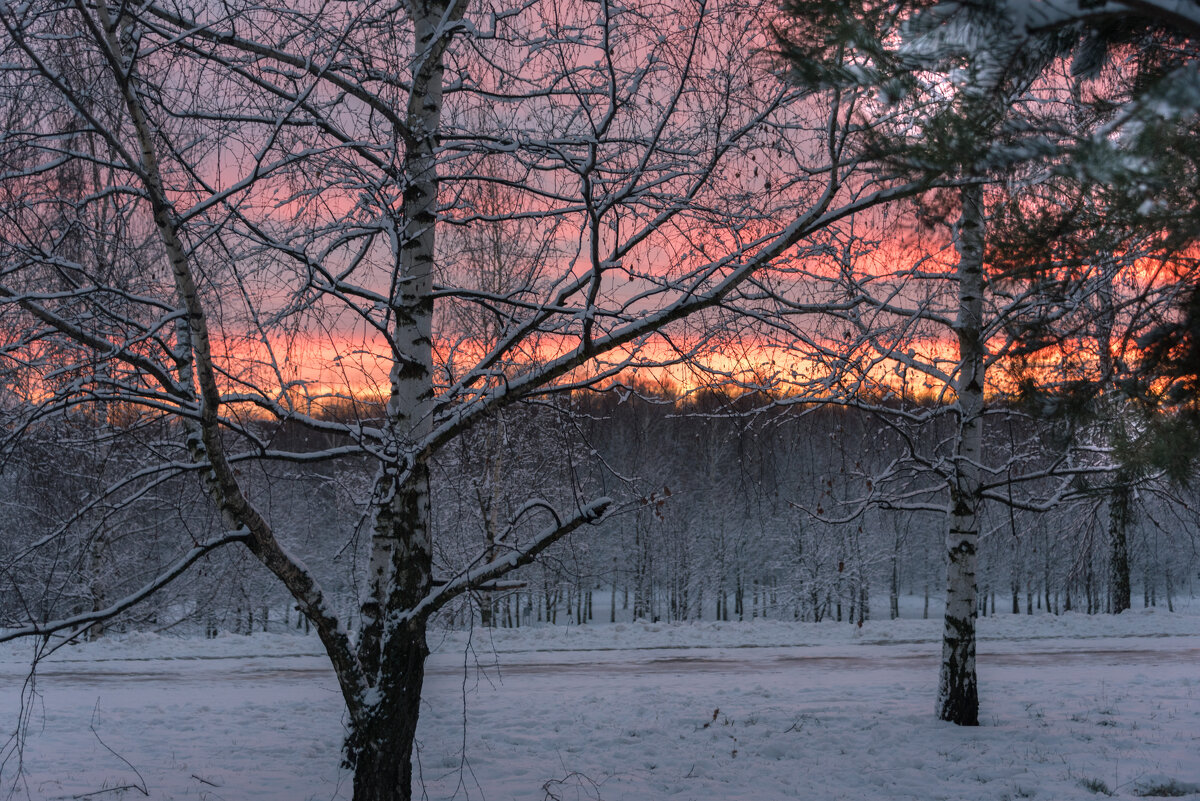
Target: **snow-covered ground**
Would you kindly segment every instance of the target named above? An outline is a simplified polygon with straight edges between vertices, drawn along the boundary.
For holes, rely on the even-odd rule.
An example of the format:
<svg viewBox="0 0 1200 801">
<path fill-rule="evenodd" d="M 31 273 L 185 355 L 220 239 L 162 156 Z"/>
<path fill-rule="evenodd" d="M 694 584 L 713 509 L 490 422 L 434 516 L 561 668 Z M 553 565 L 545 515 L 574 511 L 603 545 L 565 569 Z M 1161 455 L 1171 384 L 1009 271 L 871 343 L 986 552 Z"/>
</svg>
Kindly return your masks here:
<svg viewBox="0 0 1200 801">
<path fill-rule="evenodd" d="M 981 728 L 965 730 L 933 720 L 940 624 L 937 620 L 870 621 L 862 627 L 768 621 L 675 625 L 635 623 L 447 633 L 434 639 L 419 734 L 419 772 L 428 799 L 559 799 L 741 801 L 848 799 L 1089 799 L 1200 791 L 1200 603 L 1178 614 L 1153 609 L 1120 615 L 1002 616 L 980 620 Z M 285 801 L 350 798 L 350 776 L 337 765 L 344 726 L 338 689 L 314 638 L 274 634 L 204 640 L 140 634 L 61 649 L 39 669 L 23 750 L 7 744 L 0 785 L 15 798 L 134 798 L 173 799 Z M 18 720 L 29 644 L 0 649 L 0 718 L 10 732 Z"/>
</svg>

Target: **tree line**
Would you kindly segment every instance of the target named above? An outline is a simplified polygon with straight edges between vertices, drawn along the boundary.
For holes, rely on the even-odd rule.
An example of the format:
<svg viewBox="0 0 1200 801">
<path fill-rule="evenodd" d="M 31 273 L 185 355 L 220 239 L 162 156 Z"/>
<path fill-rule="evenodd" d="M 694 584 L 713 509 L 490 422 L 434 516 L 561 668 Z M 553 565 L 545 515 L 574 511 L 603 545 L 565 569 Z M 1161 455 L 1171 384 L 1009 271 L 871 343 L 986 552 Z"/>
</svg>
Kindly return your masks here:
<svg viewBox="0 0 1200 801">
<path fill-rule="evenodd" d="M 607 520 L 546 552 L 540 562 L 514 571 L 507 584 L 472 593 L 446 609 L 437 625 L 454 627 L 617 622 L 773 619 L 853 622 L 900 616 L 900 597 L 922 599 L 920 614 L 938 616 L 943 601 L 940 515 L 857 503 L 867 486 L 904 454 L 904 441 L 871 411 L 837 406 L 766 405 L 711 392 L 682 395 L 635 385 L 573 396 L 562 404 L 508 408 L 431 465 L 431 491 L 436 501 L 435 582 L 466 572 L 482 547 L 495 557 L 521 545 L 511 529 L 529 502 L 599 491 L 616 498 L 617 509 Z M 1124 609 L 1116 599 L 1122 586 L 1141 588 L 1141 605 L 1172 608 L 1177 594 L 1192 595 L 1197 577 L 1196 502 L 1192 491 L 1159 479 L 1130 488 L 1128 499 L 1115 498 L 1106 479 L 1079 491 L 1075 499 L 1042 513 L 993 504 L 982 529 L 978 586 L 980 613 L 1114 613 Z M 76 452 L 73 465 L 52 460 L 32 438 L 3 500 L 10 554 L 33 546 L 40 531 L 66 525 L 78 539 L 75 562 L 20 564 L 5 587 L 6 626 L 100 610 L 161 570 L 169 555 L 167 527 L 211 537 L 217 523 L 191 481 L 168 482 L 134 506 L 119 504 L 67 519 L 60 498 L 93 492 L 138 459 L 138 431 L 113 426 L 106 447 Z M 331 468 L 284 465 L 247 477 L 255 503 L 295 518 L 287 545 L 303 559 L 338 566 L 328 587 L 337 607 L 353 608 L 364 554 L 353 545 L 362 525 L 361 491 L 372 479 L 369 462 Z M 154 598 L 117 623 L 95 622 L 86 635 L 98 638 L 114 623 L 125 630 L 250 633 L 305 625 L 289 600 L 254 561 L 213 553 L 201 559 L 195 577 Z M 997 410 L 989 424 L 1003 458 L 1052 460 L 1057 424 L 1009 408 Z M 297 426 L 261 435 L 289 450 L 329 446 Z M 1124 502 L 1126 559 L 1114 565 L 1110 506 Z"/>
</svg>

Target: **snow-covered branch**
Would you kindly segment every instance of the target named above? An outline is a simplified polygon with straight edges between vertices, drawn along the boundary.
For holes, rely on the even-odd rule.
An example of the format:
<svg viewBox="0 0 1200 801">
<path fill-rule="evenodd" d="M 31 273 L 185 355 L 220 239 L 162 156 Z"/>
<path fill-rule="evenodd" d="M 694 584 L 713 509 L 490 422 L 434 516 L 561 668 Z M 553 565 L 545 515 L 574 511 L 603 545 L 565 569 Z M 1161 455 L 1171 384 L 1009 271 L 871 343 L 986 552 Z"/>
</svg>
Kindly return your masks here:
<svg viewBox="0 0 1200 801">
<path fill-rule="evenodd" d="M 222 546 L 246 541 L 249 535 L 247 530 L 236 530 L 202 542 L 178 558 L 162 572 L 138 590 L 123 597 L 104 609 L 82 613 L 70 617 L 32 624 L 0 632 L 0 642 L 31 636 L 47 636 L 65 630 L 85 629 L 92 624 L 113 618 L 155 594 L 185 573 L 196 561 Z"/>
</svg>

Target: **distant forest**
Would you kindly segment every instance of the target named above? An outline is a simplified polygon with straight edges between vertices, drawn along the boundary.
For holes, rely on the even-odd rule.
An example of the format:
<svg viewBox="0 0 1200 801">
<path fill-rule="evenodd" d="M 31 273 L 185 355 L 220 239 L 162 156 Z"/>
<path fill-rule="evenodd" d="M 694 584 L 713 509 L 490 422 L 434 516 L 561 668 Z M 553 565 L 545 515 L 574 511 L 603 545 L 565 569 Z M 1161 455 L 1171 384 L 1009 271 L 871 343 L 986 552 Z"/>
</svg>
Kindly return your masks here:
<svg viewBox="0 0 1200 801">
<path fill-rule="evenodd" d="M 618 498 L 617 513 L 553 547 L 538 563 L 522 568 L 500 585 L 465 596 L 440 615 L 441 626 L 583 624 L 640 618 L 662 621 L 772 619 L 853 622 L 898 615 L 901 595 L 922 598 L 924 614 L 938 618 L 943 592 L 944 489 L 931 466 L 942 455 L 937 421 L 906 431 L 876 412 L 851 407 L 772 403 L 708 392 L 681 397 L 654 396 L 645 387 L 581 393 L 550 403 L 507 407 L 489 418 L 433 462 L 435 582 L 465 571 L 484 545 L 493 558 L 521 545 L 521 535 L 551 522 L 542 501 L 561 508 L 597 492 Z M 115 503 L 75 514 L 60 498 L 88 494 L 153 452 L 166 424 L 108 422 L 109 437 L 70 451 L 70 461 L 38 451 L 42 437 L 31 435 L 1 503 L 9 555 L 31 546 L 36 532 L 61 529 L 86 542 L 57 564 L 41 563 L 0 590 L 7 625 L 101 609 L 162 570 L 181 534 L 200 541 L 218 525 L 195 474 L 174 478 L 148 490 L 137 504 Z M 1011 488 L 1013 503 L 990 500 L 981 532 L 979 613 L 1110 612 L 1113 581 L 1111 475 L 1074 478 L 1070 495 L 1045 512 L 1026 509 L 1039 490 L 1052 495 L 1060 481 Z M 245 478 L 257 504 L 290 523 L 287 547 L 323 575 L 339 606 L 351 611 L 360 595 L 352 577 L 361 572 L 364 511 L 354 500 L 368 494 L 374 467 L 360 458 L 306 464 L 294 460 L 256 461 Z M 204 557 L 192 580 L 180 581 L 112 626 L 141 629 L 247 633 L 303 624 L 286 595 L 246 552 L 225 550 Z M 1141 604 L 1171 607 L 1176 594 L 1194 594 L 1198 572 L 1196 489 L 1159 478 L 1132 487 L 1127 521 L 1128 581 L 1141 590 Z M 1050 465 L 1065 445 L 1062 421 L 1038 420 L 1019 410 L 1000 408 L 988 414 L 987 439 L 995 461 Z M 288 453 L 337 447 L 336 438 L 314 435 L 303 427 L 248 421 L 262 440 Z M 46 432 L 45 448 L 58 448 L 64 432 Z"/>
</svg>

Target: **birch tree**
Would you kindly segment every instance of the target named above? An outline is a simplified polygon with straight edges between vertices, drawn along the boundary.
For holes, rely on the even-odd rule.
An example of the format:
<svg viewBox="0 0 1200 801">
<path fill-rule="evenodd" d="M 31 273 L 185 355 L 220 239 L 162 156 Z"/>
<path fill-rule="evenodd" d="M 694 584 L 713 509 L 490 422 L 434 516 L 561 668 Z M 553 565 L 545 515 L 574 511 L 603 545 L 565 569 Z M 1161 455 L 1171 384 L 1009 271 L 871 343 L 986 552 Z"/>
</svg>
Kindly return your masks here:
<svg viewBox="0 0 1200 801">
<path fill-rule="evenodd" d="M 1025 475 L 1014 475 L 1018 457 L 990 464 L 983 450 L 988 391 L 1002 391 L 1015 363 L 1033 365 L 1023 376 L 1035 384 L 1050 378 L 1049 364 L 1107 360 L 1079 344 L 1079 333 L 1111 313 L 1115 301 L 1126 315 L 1158 294 L 1140 278 L 1112 300 L 1112 248 L 1060 259 L 1061 246 L 1078 244 L 1065 227 L 1032 224 L 1039 211 L 1058 221 L 1071 214 L 1077 194 L 1054 193 L 1060 179 L 1111 189 L 1126 212 L 1120 216 L 1127 235 L 1188 241 L 1195 204 L 1146 196 L 1156 182 L 1155 155 L 1131 156 L 1148 130 L 1163 131 L 1169 154 L 1190 153 L 1187 137 L 1175 138 L 1194 118 L 1194 63 L 1178 55 L 1168 58 L 1170 82 L 1155 81 L 1119 99 L 1105 92 L 1100 67 L 1130 42 L 1129 31 L 1165 23 L 1190 32 L 1194 24 L 1190 10 L 1177 4 L 965 3 L 864 3 L 847 15 L 826 2 L 789 4 L 797 19 L 783 37 L 799 79 L 824 85 L 871 85 L 879 90 L 870 118 L 886 122 L 862 154 L 877 161 L 883 173 L 921 171 L 955 179 L 961 188 L 920 210 L 923 221 L 950 225 L 953 261 L 913 252 L 909 267 L 894 270 L 885 265 L 858 269 L 851 240 L 846 239 L 840 262 L 847 306 L 834 315 L 845 327 L 847 375 L 863 377 L 840 389 L 867 390 L 873 398 L 903 396 L 912 375 L 954 413 L 954 430 L 942 433 L 945 452 L 912 460 L 877 477 L 876 487 L 891 486 L 891 499 L 881 502 L 908 509 L 938 505 L 910 471 L 918 464 L 946 480 L 948 592 L 938 716 L 964 725 L 977 723 L 978 693 L 974 665 L 975 570 L 983 499 L 1014 503 L 1006 489 L 1016 482 L 1032 487 L 1057 473 L 1106 474 L 1116 466 L 1104 443 L 1077 441 L 1087 454 L 1060 460 L 1048 454 Z M 1016 191 L 1028 245 L 1038 254 L 1014 271 L 998 238 L 993 217 L 998 187 Z M 1074 114 L 1084 94 L 1108 104 L 1106 124 L 1082 126 Z M 1031 510 L 1048 509 L 1068 496 L 1052 492 L 1041 499 L 1020 501 Z M 1067 333 L 1058 341 L 1071 346 L 1054 354 L 1051 340 L 1028 334 L 1053 329 Z M 1132 249 L 1121 267 L 1129 277 L 1142 249 Z M 1108 285 L 1108 313 L 1087 299 L 1103 298 Z M 1119 15 L 1124 12 L 1140 15 L 1130 26 Z M 860 254 L 873 250 L 858 240 Z M 1119 497 L 1113 513 L 1123 517 Z"/>
<path fill-rule="evenodd" d="M 2 636 L 72 637 L 162 591 L 216 550 L 244 547 L 285 588 L 317 633 L 336 674 L 347 711 L 346 763 L 353 768 L 356 801 L 412 798 L 412 761 L 430 619 L 451 600 L 503 577 L 611 507 L 611 498 L 584 494 L 557 508 L 531 486 L 491 544 L 435 582 L 429 466 L 433 457 L 504 406 L 596 384 L 633 369 L 665 365 L 696 354 L 705 340 L 693 326 L 754 274 L 794 257 L 796 246 L 847 215 L 921 189 L 924 179 L 847 189 L 856 164 L 844 154 L 851 91 L 813 96 L 780 82 L 763 47 L 767 7 L 682 4 L 538 3 L 469 7 L 465 0 L 413 0 L 407 4 L 263 5 L 75 4 L 3 5 L 2 259 L 0 266 L 5 371 L 25 392 L 5 400 L 7 446 L 57 417 L 123 408 L 162 425 L 140 464 L 82 500 L 69 519 L 102 505 L 137 506 L 149 489 L 171 481 L 194 481 L 217 515 L 214 527 L 174 533 L 172 554 L 160 571 L 100 609 L 30 616 Z M 333 602 L 321 571 L 293 555 L 292 515 L 273 515 L 246 476 L 256 463 L 312 464 L 369 463 L 375 479 L 355 501 L 366 525 L 360 603 L 349 616 Z M 514 268 L 511 283 L 461 282 L 437 265 L 442 228 L 511 219 L 535 222 L 540 236 L 553 232 L 555 258 Z M 438 309 L 481 308 L 494 322 L 489 342 L 448 344 L 437 326 Z M 144 247 L 123 256 L 129 271 L 115 275 L 101 247 L 113 228 L 64 222 L 63 210 L 82 221 L 109 208 Z M 280 447 L 270 433 L 283 423 L 322 435 L 320 448 Z M 486 209 L 471 186 L 500 183 L 517 196 L 509 208 Z M 66 543 L 60 526 L 40 533 L 20 558 Z M 68 189 L 59 178 L 78 165 L 92 173 L 87 188 Z"/>
<path fill-rule="evenodd" d="M 862 258 L 876 250 L 850 232 L 830 249 L 842 254 L 825 275 L 840 275 L 845 306 L 831 310 L 844 329 L 842 354 L 830 348 L 827 358 L 847 360 L 848 392 L 894 416 L 894 397 L 904 398 L 913 377 L 936 405 L 933 412 L 919 408 L 903 422 L 927 424 L 948 411 L 951 419 L 923 436 L 909 434 L 913 455 L 872 478 L 861 508 L 880 502 L 889 508 L 929 511 L 940 505 L 945 510 L 947 575 L 945 621 L 937 709 L 939 718 L 963 725 L 977 725 L 979 704 L 975 662 L 976 576 L 984 499 L 1015 500 L 1000 489 L 1087 466 L 1059 461 L 1014 478 L 1017 456 L 991 464 L 984 450 L 988 393 L 998 384 L 987 377 L 1013 353 L 1012 328 L 1028 320 L 1059 315 L 1079 299 L 1047 296 L 1044 284 L 1012 282 L 988 271 L 988 187 L 1009 179 L 1035 180 L 1067 138 L 1062 93 L 1052 75 L 1067 40 L 1054 35 L 1034 36 L 1010 24 L 999 6 L 946 3 L 925 8 L 914 4 L 865 4 L 849 16 L 837 16 L 827 5 L 795 3 L 793 13 L 810 15 L 784 34 L 800 79 L 826 84 L 875 86 L 880 90 L 880 102 L 869 113 L 880 122 L 863 152 L 885 172 L 938 174 L 956 182 L 958 189 L 925 198 L 916 216 L 928 225 L 948 227 L 948 239 L 906 249 L 902 229 L 872 236 L 907 266 L 894 268 L 878 257 Z M 918 476 L 926 469 L 941 478 L 942 487 L 926 485 Z M 1045 509 L 1062 498 L 1052 494 L 1029 505 Z M 809 272 L 804 278 L 820 282 L 822 274 Z M 935 441 L 930 451 L 921 440 Z"/>
</svg>

